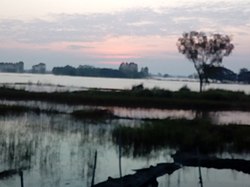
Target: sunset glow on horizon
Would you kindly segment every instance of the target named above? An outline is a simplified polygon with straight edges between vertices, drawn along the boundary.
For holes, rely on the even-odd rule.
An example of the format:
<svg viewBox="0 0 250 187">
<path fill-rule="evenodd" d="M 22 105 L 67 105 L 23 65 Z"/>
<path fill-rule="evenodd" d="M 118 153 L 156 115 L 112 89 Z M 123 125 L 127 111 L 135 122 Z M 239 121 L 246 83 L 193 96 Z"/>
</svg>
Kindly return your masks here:
<svg viewBox="0 0 250 187">
<path fill-rule="evenodd" d="M 211 1 L 210 2 L 194 0 L 167 1 L 159 0 L 154 1 L 144 0 L 125 0 L 118 1 L 112 0 L 103 1 L 97 0 L 88 1 L 78 0 L 67 1 L 65 0 L 39 0 L 35 2 L 31 0 L 23 0 L 21 4 L 17 6 L 14 0 L 5 0 L 0 2 L 0 35 L 1 45 L 0 47 L 1 61 L 24 61 L 27 67 L 42 61 L 47 64 L 49 69 L 55 66 L 64 66 L 68 64 L 74 66 L 86 64 L 96 66 L 105 66 L 117 68 L 118 64 L 124 61 L 133 61 L 142 66 L 148 66 L 151 72 L 171 73 L 183 75 L 191 74 L 194 71 L 192 65 L 178 53 L 176 46 L 176 42 L 178 38 L 183 32 L 193 30 L 209 32 L 215 32 L 232 35 L 235 49 L 230 57 L 225 58 L 225 66 L 237 72 L 239 69 L 244 67 L 250 69 L 250 55 L 249 51 L 250 37 L 250 0 L 245 1 L 241 0 L 236 2 L 231 0 Z"/>
</svg>

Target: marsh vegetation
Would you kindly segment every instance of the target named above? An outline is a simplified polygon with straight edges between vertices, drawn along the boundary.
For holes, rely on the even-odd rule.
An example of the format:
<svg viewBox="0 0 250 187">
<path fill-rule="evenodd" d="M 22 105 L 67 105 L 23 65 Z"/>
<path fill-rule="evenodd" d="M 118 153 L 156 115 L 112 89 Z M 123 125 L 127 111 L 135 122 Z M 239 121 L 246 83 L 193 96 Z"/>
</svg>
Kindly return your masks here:
<svg viewBox="0 0 250 187">
<path fill-rule="evenodd" d="M 184 88 L 176 92 L 158 89 L 128 90 L 94 90 L 70 92 L 37 93 L 6 88 L 1 88 L 0 97 L 2 101 L 0 108 L 0 120 L 1 148 L 0 161 L 2 165 L 0 171 L 14 171 L 18 168 L 25 168 L 24 177 L 30 181 L 25 184 L 29 187 L 37 184 L 60 187 L 66 184 L 77 186 L 89 186 L 92 172 L 94 152 L 98 151 L 97 173 L 96 183 L 107 180 L 107 176 L 118 177 L 118 158 L 121 153 L 124 175 L 131 174 L 133 169 L 138 168 L 149 167 L 160 162 L 173 161 L 172 155 L 178 151 L 187 152 L 192 151 L 198 147 L 201 153 L 209 155 L 216 155 L 222 158 L 227 155 L 247 161 L 249 157 L 249 138 L 250 128 L 249 124 L 238 124 L 216 125 L 207 114 L 211 112 L 228 111 L 235 109 L 249 111 L 249 95 L 243 93 L 218 90 L 206 91 L 200 94 Z M 187 118 L 175 117 L 161 118 L 157 115 L 151 118 L 149 114 L 164 112 L 169 110 L 176 114 L 179 109 L 188 109 Z M 232 184 L 248 184 L 248 174 L 236 174 L 245 179 L 240 182 L 228 177 L 227 179 Z M 5 183 L 17 187 L 19 183 L 14 184 L 11 178 L 3 179 Z M 165 186 L 168 179 L 159 179 L 160 186 Z M 189 176 L 193 186 L 198 180 L 193 176 Z M 226 177 L 227 171 L 222 171 L 219 175 Z M 214 175 L 217 171 L 212 170 L 208 177 Z M 183 169 L 182 172 L 189 175 L 190 171 Z M 181 183 L 186 184 L 185 178 L 181 177 Z M 173 174 L 173 180 L 177 180 L 177 176 Z"/>
<path fill-rule="evenodd" d="M 158 89 L 148 90 L 150 89 L 136 90 L 133 91 L 129 90 L 112 90 L 106 91 L 95 89 L 86 91 L 64 92 L 55 92 L 51 93 L 43 92 L 32 92 L 7 88 L 1 88 L 0 99 L 11 100 L 17 100 L 30 101 L 28 100 L 44 101 L 74 105 L 79 105 L 86 104 L 84 105 L 107 106 L 138 107 L 147 108 L 183 109 L 206 110 L 250 110 L 250 95 L 248 95 L 243 92 L 237 92 L 221 90 L 209 90 L 202 93 L 193 92 L 188 90 L 173 91 Z"/>
<path fill-rule="evenodd" d="M 168 148 L 185 152 L 194 152 L 198 148 L 203 153 L 221 153 L 225 152 L 232 153 L 250 152 L 249 145 L 250 141 L 249 137 L 250 129 L 250 125 L 237 125 L 233 124 L 227 125 L 215 125 L 205 119 L 196 119 L 192 120 L 180 119 L 175 120 L 167 119 L 164 120 L 158 120 L 148 121 L 137 127 L 133 127 L 123 126 L 115 128 L 112 134 L 114 142 L 119 143 L 119 139 L 127 152 L 133 151 L 132 155 L 140 155 L 150 153 L 152 149 L 164 148 Z"/>
</svg>

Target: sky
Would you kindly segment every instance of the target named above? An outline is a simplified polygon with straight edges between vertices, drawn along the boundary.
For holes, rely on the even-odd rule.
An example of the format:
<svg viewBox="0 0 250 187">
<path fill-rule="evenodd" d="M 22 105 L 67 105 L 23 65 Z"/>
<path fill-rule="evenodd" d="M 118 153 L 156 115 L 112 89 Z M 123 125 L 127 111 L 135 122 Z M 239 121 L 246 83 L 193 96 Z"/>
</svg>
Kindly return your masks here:
<svg viewBox="0 0 250 187">
<path fill-rule="evenodd" d="M 176 75 L 189 75 L 195 72 L 194 65 L 178 52 L 176 45 L 177 40 L 184 32 L 188 32 L 194 30 L 209 33 L 216 33 L 227 34 L 232 37 L 235 48 L 230 56 L 223 59 L 223 65 L 228 68 L 238 73 L 240 68 L 246 68 L 250 69 L 250 0 L 173 0 L 51 0 L 0 0 L 0 62 L 14 62 L 23 61 L 25 64 L 25 69 L 29 69 L 33 65 L 42 62 L 46 63 L 47 69 L 51 70 L 55 66 L 61 66 L 70 65 L 76 67 L 80 65 L 91 65 L 97 67 L 104 67 L 117 69 L 121 62 L 134 62 L 138 64 L 139 68 L 147 66 L 151 73 L 158 73 Z"/>
</svg>

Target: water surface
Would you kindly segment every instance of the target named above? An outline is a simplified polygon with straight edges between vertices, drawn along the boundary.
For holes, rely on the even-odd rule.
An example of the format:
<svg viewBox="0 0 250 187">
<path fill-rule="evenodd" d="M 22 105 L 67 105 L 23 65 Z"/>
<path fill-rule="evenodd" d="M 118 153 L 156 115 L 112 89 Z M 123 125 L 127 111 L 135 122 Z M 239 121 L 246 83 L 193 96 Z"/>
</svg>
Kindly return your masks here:
<svg viewBox="0 0 250 187">
<path fill-rule="evenodd" d="M 172 109 L 160 109 L 150 108 L 152 109 L 144 108 L 137 108 L 115 107 L 96 106 L 80 105 L 76 105 L 58 104 L 49 102 L 39 101 L 18 101 L 4 100 L 0 100 L 0 104 L 7 105 L 14 105 L 25 106 L 33 108 L 37 108 L 44 110 L 56 111 L 69 114 L 76 110 L 97 109 L 95 108 L 103 109 L 107 109 L 111 111 L 114 115 L 120 118 L 139 119 L 137 120 L 144 119 L 164 119 L 168 118 L 173 119 L 180 119 L 182 118 L 191 120 L 197 117 L 201 116 L 206 118 L 210 120 L 215 124 L 237 124 L 250 125 L 250 112 L 248 111 L 201 111 L 188 110 Z"/>
<path fill-rule="evenodd" d="M 133 85 L 143 84 L 145 88 L 150 88 L 148 89 L 157 88 L 165 89 L 173 91 L 179 90 L 182 86 L 188 86 L 191 90 L 195 91 L 199 91 L 199 84 L 198 80 L 190 79 L 173 78 L 151 79 L 131 79 L 109 78 L 87 77 L 62 76 L 58 76 L 50 74 L 33 74 L 5 73 L 0 73 L 0 83 L 5 86 L 12 87 L 19 89 L 23 89 L 31 91 L 45 91 L 49 92 L 58 91 L 65 91 L 67 90 L 72 91 L 79 90 L 83 90 L 91 88 L 114 89 L 131 89 Z M 228 90 L 235 91 L 243 91 L 246 93 L 250 93 L 250 85 L 236 84 L 220 84 L 212 83 L 204 87 L 206 89 L 215 88 Z"/>
<path fill-rule="evenodd" d="M 25 187 L 62 187 L 66 186 L 79 187 L 89 187 L 90 185 L 93 167 L 94 153 L 97 149 L 98 154 L 97 161 L 96 182 L 100 182 L 106 180 L 108 176 L 115 177 L 119 177 L 118 166 L 119 148 L 112 140 L 112 129 L 121 125 L 129 125 L 131 126 L 140 125 L 140 121 L 126 120 L 116 120 L 101 122 L 78 121 L 73 119 L 68 115 L 48 115 L 44 114 L 38 115 L 31 113 L 27 113 L 22 116 L 10 116 L 0 117 L 0 171 L 25 167 L 29 169 L 24 170 L 24 179 Z M 145 155 L 135 156 L 132 154 L 123 154 L 122 161 L 122 171 L 124 175 L 133 173 L 132 170 L 156 164 L 160 162 L 172 162 L 170 155 L 176 150 L 171 150 L 167 148 L 160 148 Z M 219 170 L 202 168 L 204 186 L 210 187 L 215 186 L 220 186 L 224 187 L 231 186 L 248 186 L 250 182 L 250 176 L 243 173 L 229 170 Z M 196 186 L 198 183 L 198 168 L 186 167 L 175 172 L 172 176 L 163 176 L 158 179 L 160 187 L 171 186 Z M 0 187 L 20 187 L 19 176 L 14 176 L 0 181 Z"/>
</svg>

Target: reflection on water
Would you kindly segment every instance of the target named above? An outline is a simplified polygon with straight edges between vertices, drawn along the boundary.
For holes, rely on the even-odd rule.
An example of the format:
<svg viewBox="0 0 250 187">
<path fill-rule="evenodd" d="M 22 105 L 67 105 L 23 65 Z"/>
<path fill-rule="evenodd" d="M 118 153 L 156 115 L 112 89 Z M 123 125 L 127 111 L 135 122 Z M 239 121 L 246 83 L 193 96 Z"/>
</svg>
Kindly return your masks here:
<svg viewBox="0 0 250 187">
<path fill-rule="evenodd" d="M 249 186 L 250 178 L 249 180 L 249 175 L 240 173 L 240 175 L 236 172 L 229 170 L 219 170 L 213 169 L 201 168 L 203 182 L 203 186 L 206 187 L 228 187 L 245 186 Z M 179 170 L 173 173 L 171 176 L 165 175 L 159 178 L 158 177 L 159 187 L 199 187 L 200 185 L 198 181 L 199 176 L 198 169 L 193 167 L 186 167 L 184 168 Z"/>
<path fill-rule="evenodd" d="M 93 165 L 94 153 L 96 149 L 98 152 L 98 160 L 97 167 L 96 182 L 100 182 L 107 179 L 108 176 L 117 177 L 118 165 L 117 150 L 117 146 L 112 143 L 110 134 L 111 130 L 114 126 L 121 125 L 118 121 L 114 121 L 109 124 L 105 123 L 93 124 L 82 122 L 72 120 L 68 115 L 60 115 L 54 116 L 26 114 L 25 116 L 19 117 L 0 117 L 0 125 L 0 171 L 26 167 L 31 169 L 24 170 L 25 186 L 46 186 L 61 187 L 67 184 L 71 186 L 90 186 Z M 164 157 L 159 157 L 155 160 L 149 160 L 148 162 L 132 160 L 129 159 L 128 164 L 123 168 L 125 173 L 132 173 L 131 169 L 146 166 L 147 164 L 154 163 Z M 3 184 L 9 184 L 6 186 L 19 186 L 18 176 L 15 176 L 16 180 L 10 178 L 3 181 Z"/>
<path fill-rule="evenodd" d="M 191 119 L 195 118 L 195 112 L 190 110 L 176 110 L 158 109 L 154 109 L 136 108 L 131 108 L 113 107 L 109 107 L 109 109 L 113 111 L 114 115 L 121 117 L 127 118 L 140 119 L 162 119 L 171 118 L 176 119 L 180 118 Z"/>
<path fill-rule="evenodd" d="M 109 145 L 106 144 L 109 138 L 106 132 L 110 129 L 108 124 L 90 127 L 91 124 L 79 124 L 70 120 L 64 116 L 56 117 L 54 116 L 50 117 L 43 115 L 42 116 L 26 115 L 26 116 L 14 119 L 8 118 L 1 118 L 1 162 L 0 171 L 25 167 L 32 168 L 24 173 L 26 186 L 37 186 L 38 183 L 41 186 L 64 186 L 63 183 L 71 183 L 75 186 L 80 186 L 80 183 L 86 183 L 86 186 L 89 186 L 90 177 L 91 173 L 93 152 L 100 147 L 104 148 Z M 102 140 L 98 138 L 102 136 Z"/>
<path fill-rule="evenodd" d="M 96 178 L 96 183 L 106 180 L 108 176 L 119 177 L 118 156 L 119 148 L 113 143 L 111 133 L 113 128 L 119 125 L 133 125 L 133 123 L 138 125 L 139 121 L 127 120 L 117 120 L 92 124 L 88 122 L 75 121 L 67 115 L 37 115 L 29 113 L 18 117 L 8 116 L 0 117 L 0 171 L 25 167 L 24 174 L 24 179 L 25 187 L 62 187 L 66 186 L 83 187 L 90 187 L 94 158 L 94 151 L 98 151 Z M 136 169 L 155 165 L 160 162 L 172 162 L 170 154 L 173 153 L 170 149 L 163 149 L 152 150 L 150 154 L 134 158 L 132 154 L 122 158 L 122 172 L 124 175 L 133 173 L 132 169 Z M 248 175 L 228 170 L 203 169 L 202 169 L 205 186 L 247 186 L 250 181 Z M 159 187 L 172 186 L 196 186 L 198 181 L 198 176 L 197 168 L 191 168 L 187 167 L 178 171 L 171 176 L 164 176 L 159 179 Z M 19 176 L 14 176 L 0 181 L 0 186 L 16 187 L 20 187 Z"/>
<path fill-rule="evenodd" d="M 242 111 L 223 111 L 211 112 L 199 111 L 199 112 L 191 110 L 178 110 L 170 109 L 172 110 L 166 109 L 149 109 L 137 108 L 135 109 L 131 108 L 113 107 L 108 108 L 113 111 L 116 116 L 128 118 L 139 119 L 167 119 L 165 118 L 178 119 L 182 118 L 187 119 L 193 119 L 198 117 L 206 118 L 210 120 L 215 124 L 239 124 L 250 125 L 250 112 Z"/>
<path fill-rule="evenodd" d="M 40 110 L 56 111 L 64 113 L 70 113 L 74 111 L 74 110 L 78 110 L 85 109 L 93 108 L 94 107 L 86 106 L 79 106 L 63 104 L 58 104 L 49 102 L 39 101 L 18 101 L 4 100 L 0 100 L 0 104 L 7 105 L 12 105 L 25 106 L 33 108 L 39 107 L 38 108 L 42 109 Z"/>
<path fill-rule="evenodd" d="M 212 112 L 208 113 L 212 116 L 212 121 L 216 124 L 241 124 L 250 125 L 250 112 L 242 111 L 222 111 L 218 112 Z"/>
<path fill-rule="evenodd" d="M 76 110 L 90 109 L 93 108 L 107 109 L 113 112 L 114 115 L 122 118 L 141 119 L 164 119 L 169 118 L 174 119 L 178 119 L 182 118 L 187 119 L 193 119 L 202 116 L 204 119 L 204 116 L 209 119 L 215 124 L 241 124 L 250 125 L 250 112 L 244 111 L 225 111 L 207 112 L 201 111 L 199 112 L 191 110 L 185 110 L 163 109 L 157 109 L 135 108 L 113 107 L 96 106 L 76 105 L 59 104 L 47 102 L 39 101 L 20 101 L 0 100 L 0 104 L 9 105 L 15 105 L 32 107 L 36 108 L 37 107 L 43 110 L 57 111 L 64 113 L 70 113 Z"/>
</svg>

